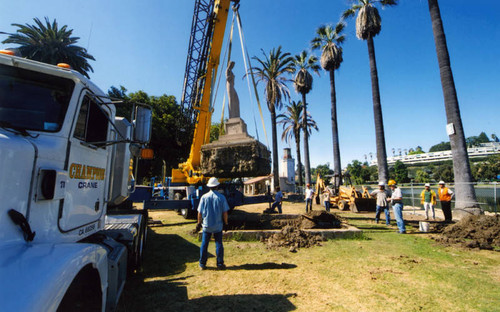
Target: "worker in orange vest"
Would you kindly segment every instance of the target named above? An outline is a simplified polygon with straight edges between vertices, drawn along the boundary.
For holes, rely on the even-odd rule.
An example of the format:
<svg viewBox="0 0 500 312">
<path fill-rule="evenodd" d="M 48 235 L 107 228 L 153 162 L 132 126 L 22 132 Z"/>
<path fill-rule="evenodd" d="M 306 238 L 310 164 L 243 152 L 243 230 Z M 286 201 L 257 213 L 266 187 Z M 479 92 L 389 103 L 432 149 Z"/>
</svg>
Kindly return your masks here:
<svg viewBox="0 0 500 312">
<path fill-rule="evenodd" d="M 451 200 L 454 195 L 453 191 L 446 187 L 444 181 L 440 181 L 439 184 L 438 193 L 439 199 L 441 203 L 441 207 L 445 218 L 445 222 L 451 222 L 452 220 L 451 204 Z"/>
</svg>

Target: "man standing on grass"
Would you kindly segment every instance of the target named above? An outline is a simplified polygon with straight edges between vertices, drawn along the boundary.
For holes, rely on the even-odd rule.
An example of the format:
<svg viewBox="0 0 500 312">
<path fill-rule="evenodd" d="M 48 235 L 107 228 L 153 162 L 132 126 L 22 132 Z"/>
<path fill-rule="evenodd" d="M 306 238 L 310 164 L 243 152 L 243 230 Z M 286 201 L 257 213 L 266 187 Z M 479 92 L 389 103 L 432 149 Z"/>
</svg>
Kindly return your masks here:
<svg viewBox="0 0 500 312">
<path fill-rule="evenodd" d="M 224 228 L 228 223 L 228 216 L 229 206 L 225 197 L 214 189 L 220 184 L 217 179 L 218 178 L 213 177 L 208 180 L 207 186 L 211 190 L 201 197 L 198 209 L 198 219 L 197 228 L 198 232 L 203 227 L 202 242 L 200 249 L 200 256 L 199 265 L 202 270 L 206 269 L 206 265 L 208 254 L 208 245 L 212 235 L 213 234 L 216 246 L 217 269 L 225 269 L 224 259 L 224 252 L 222 240 L 222 232 Z"/>
<path fill-rule="evenodd" d="M 380 215 L 382 211 L 383 210 L 385 214 L 385 221 L 387 226 L 391 225 L 390 224 L 390 213 L 388 207 L 388 197 L 390 196 L 390 192 L 389 191 L 385 189 L 385 183 L 381 181 L 382 182 L 378 182 L 379 190 L 375 190 L 371 193 L 369 194 L 372 196 L 376 196 L 376 212 L 375 219 L 376 223 L 378 223 L 380 219 Z"/>
<path fill-rule="evenodd" d="M 391 179 L 388 183 L 392 191 L 391 200 L 392 205 L 397 224 L 399 231 L 397 231 L 401 234 L 406 234 L 406 230 L 404 221 L 403 216 L 403 211 L 402 192 L 400 188 L 396 186 L 396 181 Z"/>
<path fill-rule="evenodd" d="M 314 192 L 311 187 L 310 184 L 307 184 L 307 186 L 305 192 L 306 210 L 306 214 L 308 211 L 312 211 L 312 203 L 314 195 Z"/>
<path fill-rule="evenodd" d="M 446 222 L 450 222 L 452 221 L 451 200 L 454 194 L 450 189 L 445 186 L 445 182 L 440 180 L 439 184 L 438 193 L 441 204 L 441 207 L 444 215 L 445 221 Z"/>
<path fill-rule="evenodd" d="M 429 210 L 432 210 L 432 217 L 434 221 L 435 219 L 435 212 L 434 207 L 436 204 L 436 193 L 432 190 L 430 189 L 430 185 L 431 184 L 427 183 L 425 184 L 425 188 L 421 193 L 421 204 L 423 204 L 425 210 L 426 218 L 425 220 L 429 220 Z"/>
</svg>

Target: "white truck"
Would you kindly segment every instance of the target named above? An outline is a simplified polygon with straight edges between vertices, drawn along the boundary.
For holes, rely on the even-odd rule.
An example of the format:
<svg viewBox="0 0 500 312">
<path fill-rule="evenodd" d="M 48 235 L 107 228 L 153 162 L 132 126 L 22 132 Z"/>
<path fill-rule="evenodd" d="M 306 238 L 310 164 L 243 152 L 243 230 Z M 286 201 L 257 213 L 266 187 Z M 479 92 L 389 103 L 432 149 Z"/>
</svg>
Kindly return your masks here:
<svg viewBox="0 0 500 312">
<path fill-rule="evenodd" d="M 134 104 L 131 122 L 124 118 L 115 116 L 115 104 L 100 89 L 78 72 L 62 67 L 37 62 L 6 54 L 0 53 L 0 311 L 109 311 L 115 308 L 124 285 L 127 274 L 139 266 L 146 237 L 147 215 L 140 211 L 126 214 L 110 214 L 111 207 L 117 206 L 125 200 L 130 192 L 131 162 L 137 151 L 149 141 L 151 130 L 151 109 L 145 105 Z"/>
</svg>

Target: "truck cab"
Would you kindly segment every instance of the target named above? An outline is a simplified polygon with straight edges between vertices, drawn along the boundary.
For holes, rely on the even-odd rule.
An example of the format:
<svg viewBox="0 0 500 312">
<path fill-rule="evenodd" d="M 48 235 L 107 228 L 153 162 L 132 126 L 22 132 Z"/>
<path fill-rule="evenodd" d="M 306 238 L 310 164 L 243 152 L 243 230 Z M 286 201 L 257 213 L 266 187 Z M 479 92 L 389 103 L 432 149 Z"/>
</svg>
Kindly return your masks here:
<svg viewBox="0 0 500 312">
<path fill-rule="evenodd" d="M 114 102 L 92 82 L 77 72 L 64 67 L 50 65 L 13 56 L 0 54 L 0 286 L 0 300 L 5 311 L 53 311 L 71 306 L 70 292 L 90 291 L 89 296 L 101 298 L 93 303 L 102 310 L 111 310 L 116 304 L 125 278 L 123 272 L 114 272 L 110 268 L 113 261 L 127 262 L 135 249 L 134 242 L 121 242 L 113 238 L 130 236 L 132 241 L 145 234 L 146 221 L 141 215 L 107 216 L 107 207 L 121 204 L 127 197 L 131 181 L 130 162 L 132 158 L 130 145 L 141 146 L 148 142 L 151 128 L 151 111 L 147 106 L 137 105 L 133 110 L 133 120 L 117 116 Z M 125 234 L 120 232 L 116 224 L 123 224 Z M 86 291 L 79 283 L 87 285 Z"/>
</svg>

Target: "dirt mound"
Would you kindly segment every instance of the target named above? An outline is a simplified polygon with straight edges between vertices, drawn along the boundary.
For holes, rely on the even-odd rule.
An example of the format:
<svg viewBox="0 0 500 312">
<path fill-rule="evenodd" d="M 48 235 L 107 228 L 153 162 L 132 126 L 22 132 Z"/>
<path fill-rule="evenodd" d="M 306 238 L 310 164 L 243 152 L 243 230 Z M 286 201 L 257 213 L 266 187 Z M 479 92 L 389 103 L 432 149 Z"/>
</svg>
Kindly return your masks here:
<svg viewBox="0 0 500 312">
<path fill-rule="evenodd" d="M 479 216 L 469 216 L 463 219 L 456 224 L 450 225 L 443 230 L 440 237 L 435 237 L 434 239 L 439 242 L 446 244 L 460 244 L 466 247 L 493 250 L 493 249 L 500 250 L 500 220 L 499 216 L 491 216 L 481 215 Z"/>
<path fill-rule="evenodd" d="M 320 243 L 325 240 L 319 235 L 312 235 L 292 225 L 287 225 L 283 227 L 280 233 L 275 234 L 264 240 L 268 248 L 273 249 L 277 249 L 281 247 L 288 247 L 290 252 L 296 252 L 298 248 L 306 248 L 322 244 Z"/>
<path fill-rule="evenodd" d="M 323 211 L 311 211 L 304 215 L 303 214 L 298 226 L 302 229 L 306 229 L 323 228 L 321 229 L 330 228 L 341 228 L 342 220 L 337 215 Z"/>
</svg>

